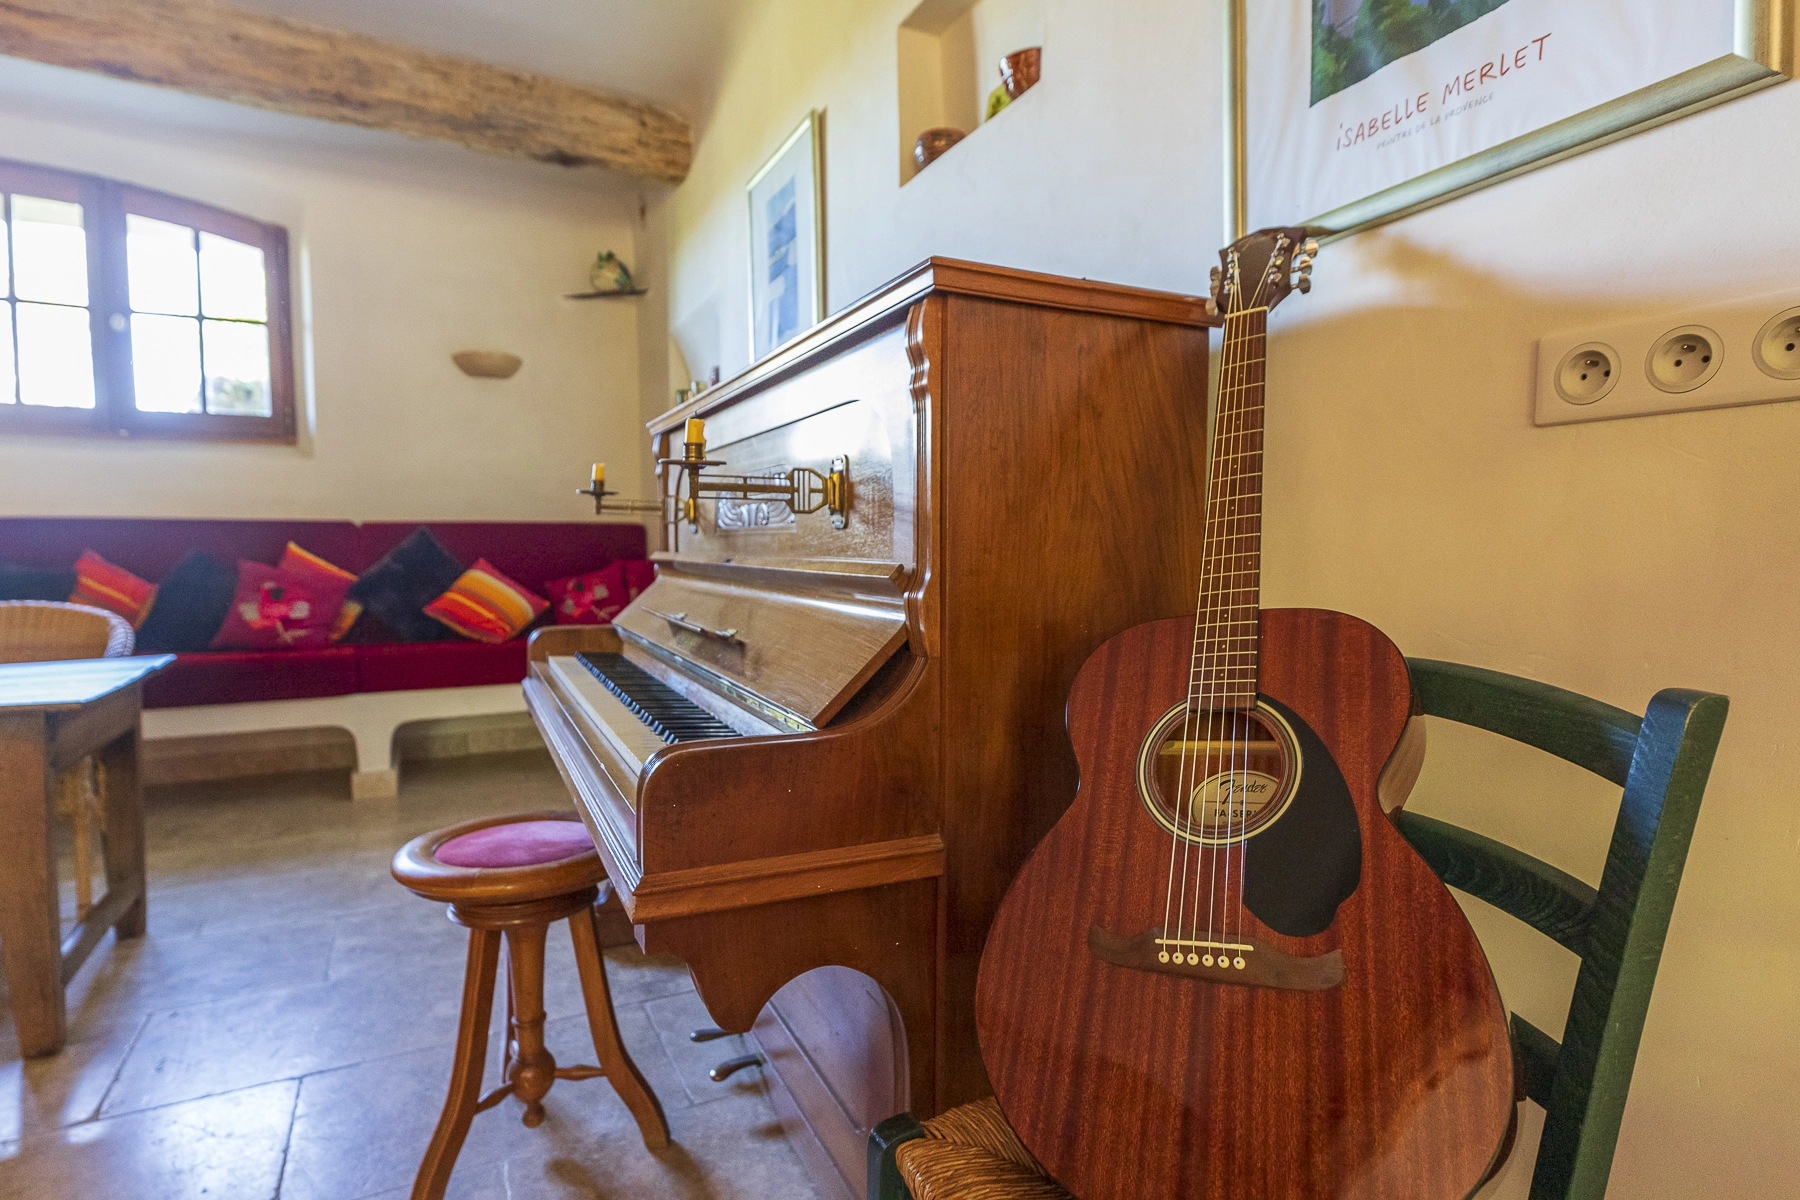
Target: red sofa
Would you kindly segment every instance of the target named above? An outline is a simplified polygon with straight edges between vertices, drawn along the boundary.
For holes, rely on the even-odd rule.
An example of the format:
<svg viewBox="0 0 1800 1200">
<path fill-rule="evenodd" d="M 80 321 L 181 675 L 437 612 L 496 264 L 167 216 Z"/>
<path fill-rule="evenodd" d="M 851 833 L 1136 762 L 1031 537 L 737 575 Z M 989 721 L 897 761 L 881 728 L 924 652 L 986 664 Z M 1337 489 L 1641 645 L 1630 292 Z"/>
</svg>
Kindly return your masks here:
<svg viewBox="0 0 1800 1200">
<path fill-rule="evenodd" d="M 274 564 L 290 540 L 345 569 L 361 574 L 420 524 L 427 524 L 441 543 L 465 565 L 483 557 L 512 579 L 542 594 L 544 582 L 597 569 L 612 561 L 645 558 L 646 536 L 641 525 L 596 523 L 406 522 L 377 523 L 174 519 L 0 518 L 0 562 L 57 570 L 68 569 L 87 548 L 148 581 L 160 581 L 186 552 L 199 549 L 230 565 L 241 559 Z M 398 644 L 367 614 L 344 643 L 322 650 L 185 653 L 146 686 L 145 707 L 158 709 L 519 683 L 527 673 L 526 638 L 492 646 L 460 639 L 426 643 Z"/>
</svg>

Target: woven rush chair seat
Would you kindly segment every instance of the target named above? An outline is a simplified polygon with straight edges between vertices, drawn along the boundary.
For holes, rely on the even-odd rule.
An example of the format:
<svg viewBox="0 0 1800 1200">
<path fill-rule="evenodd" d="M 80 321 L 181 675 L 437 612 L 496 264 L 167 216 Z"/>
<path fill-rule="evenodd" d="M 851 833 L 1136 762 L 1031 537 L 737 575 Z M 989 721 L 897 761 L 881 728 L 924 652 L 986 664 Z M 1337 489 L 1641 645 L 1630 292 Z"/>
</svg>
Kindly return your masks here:
<svg viewBox="0 0 1800 1200">
<path fill-rule="evenodd" d="M 450 919 L 471 929 L 460 1022 L 449 1091 L 441 1117 L 415 1180 L 411 1200 L 441 1200 L 474 1115 L 511 1097 L 523 1102 L 522 1123 L 535 1128 L 545 1120 L 543 1099 L 556 1081 L 606 1077 L 637 1122 L 645 1147 L 658 1151 L 669 1144 L 668 1126 L 661 1106 L 621 1041 L 602 959 L 595 909 L 607 877 L 585 826 L 571 813 L 545 813 L 471 820 L 417 837 L 396 854 L 391 869 L 396 881 L 423 898 L 447 904 Z M 544 1043 L 544 959 L 548 925 L 568 920 L 598 1065 L 560 1067 Z M 494 990 L 503 941 L 508 955 L 506 1039 L 498 1087 L 481 1095 Z"/>
<path fill-rule="evenodd" d="M 1047 1175 L 1009 1125 L 992 1097 L 957 1107 L 921 1123 L 926 1136 L 902 1143 L 895 1151 L 896 1162 L 913 1200 L 1074 1200 L 1073 1196 Z"/>
</svg>

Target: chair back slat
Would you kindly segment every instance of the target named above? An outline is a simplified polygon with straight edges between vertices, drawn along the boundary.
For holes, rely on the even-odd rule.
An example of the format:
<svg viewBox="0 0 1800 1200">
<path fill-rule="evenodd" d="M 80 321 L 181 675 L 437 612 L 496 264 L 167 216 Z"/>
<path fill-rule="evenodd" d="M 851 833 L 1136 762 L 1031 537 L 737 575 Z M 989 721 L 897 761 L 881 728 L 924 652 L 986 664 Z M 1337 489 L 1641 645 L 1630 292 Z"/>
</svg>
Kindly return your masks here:
<svg viewBox="0 0 1800 1200">
<path fill-rule="evenodd" d="M 1572 692 L 1472 666 L 1411 658 L 1407 661 L 1423 712 L 1505 735 L 1582 766 L 1624 788 L 1600 885 L 1595 890 L 1536 859 L 1467 830 L 1402 811 L 1395 823 L 1446 882 L 1496 904 L 1577 953 L 1582 961 L 1560 1044 L 1515 1014 L 1512 1022 L 1522 1085 L 1547 1110 L 1530 1192 L 1531 1200 L 1597 1200 L 1604 1196 L 1655 976 L 1702 798 L 1729 707 L 1725 696 L 1670 689 L 1654 696 L 1643 718 Z"/>
<path fill-rule="evenodd" d="M 1478 667 L 1426 659 L 1407 659 L 1425 713 L 1481 728 L 1539 748 L 1623 786 L 1629 773 L 1640 719 L 1625 711 L 1564 689 Z"/>
<path fill-rule="evenodd" d="M 1395 825 L 1445 883 L 1475 896 L 1516 917 L 1580 956 L 1585 949 L 1589 919 L 1598 893 L 1590 886 L 1541 860 L 1479 834 L 1439 820 L 1401 810 L 1394 815 Z"/>
</svg>

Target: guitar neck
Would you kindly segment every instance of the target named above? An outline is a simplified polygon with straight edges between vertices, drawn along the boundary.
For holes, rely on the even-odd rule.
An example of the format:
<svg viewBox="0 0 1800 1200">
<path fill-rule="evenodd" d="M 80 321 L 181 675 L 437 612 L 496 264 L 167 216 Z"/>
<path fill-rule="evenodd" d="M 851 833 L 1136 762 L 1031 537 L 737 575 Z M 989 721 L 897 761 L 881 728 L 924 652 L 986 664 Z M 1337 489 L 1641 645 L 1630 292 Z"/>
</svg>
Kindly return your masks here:
<svg viewBox="0 0 1800 1200">
<path fill-rule="evenodd" d="M 1210 707 L 1240 709 L 1254 707 L 1257 693 L 1263 458 L 1264 362 L 1267 309 L 1260 307 L 1231 313 L 1225 319 L 1218 402 L 1210 460 L 1203 543 L 1203 569 L 1193 666 L 1193 693 Z"/>
</svg>

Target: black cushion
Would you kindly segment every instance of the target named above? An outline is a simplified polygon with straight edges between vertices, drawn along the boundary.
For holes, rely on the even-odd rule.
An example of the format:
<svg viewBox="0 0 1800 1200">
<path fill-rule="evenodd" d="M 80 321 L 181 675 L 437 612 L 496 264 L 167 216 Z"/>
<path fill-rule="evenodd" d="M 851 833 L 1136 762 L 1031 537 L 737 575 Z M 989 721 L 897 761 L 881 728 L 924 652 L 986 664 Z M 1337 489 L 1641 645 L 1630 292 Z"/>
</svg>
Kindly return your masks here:
<svg viewBox="0 0 1800 1200">
<path fill-rule="evenodd" d="M 20 600 L 67 601 L 75 588 L 76 575 L 73 570 L 58 571 L 0 563 L 0 600 Z"/>
<path fill-rule="evenodd" d="M 191 551 L 178 562 L 160 585 L 152 608 L 138 632 L 136 641 L 138 653 L 170 653 L 206 650 L 228 615 L 237 587 L 237 570 L 201 551 Z"/>
<path fill-rule="evenodd" d="M 455 639 L 455 635 L 444 625 L 421 610 L 450 588 L 465 569 L 425 527 L 420 527 L 358 578 L 349 591 L 349 598 L 358 601 L 402 642 L 423 642 Z"/>
</svg>

